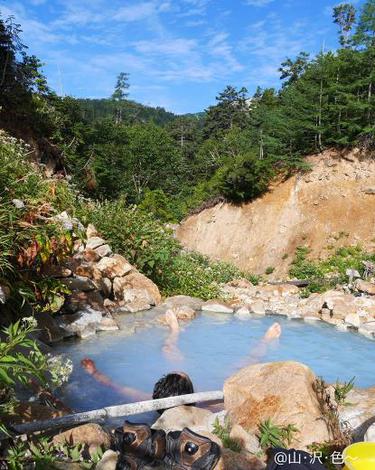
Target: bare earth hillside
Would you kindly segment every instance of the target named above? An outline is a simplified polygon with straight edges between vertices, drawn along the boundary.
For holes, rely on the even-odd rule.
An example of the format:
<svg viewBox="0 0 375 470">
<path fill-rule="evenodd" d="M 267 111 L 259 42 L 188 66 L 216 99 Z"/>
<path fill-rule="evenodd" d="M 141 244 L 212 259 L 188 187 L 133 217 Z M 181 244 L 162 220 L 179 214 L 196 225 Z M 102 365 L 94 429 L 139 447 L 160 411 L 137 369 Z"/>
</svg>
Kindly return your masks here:
<svg viewBox="0 0 375 470">
<path fill-rule="evenodd" d="M 187 249 L 196 250 L 212 258 L 230 261 L 242 268 L 262 275 L 268 267 L 276 267 L 273 277 L 285 277 L 298 245 L 310 246 L 312 258 L 327 256 L 329 247 L 353 244 L 359 244 L 370 249 L 375 249 L 375 159 L 362 159 L 356 151 L 340 155 L 334 151 L 326 151 L 319 155 L 307 158 L 313 171 L 295 176 L 277 184 L 264 196 L 252 202 L 238 206 L 222 203 L 186 219 L 177 230 L 177 237 Z"/>
</svg>

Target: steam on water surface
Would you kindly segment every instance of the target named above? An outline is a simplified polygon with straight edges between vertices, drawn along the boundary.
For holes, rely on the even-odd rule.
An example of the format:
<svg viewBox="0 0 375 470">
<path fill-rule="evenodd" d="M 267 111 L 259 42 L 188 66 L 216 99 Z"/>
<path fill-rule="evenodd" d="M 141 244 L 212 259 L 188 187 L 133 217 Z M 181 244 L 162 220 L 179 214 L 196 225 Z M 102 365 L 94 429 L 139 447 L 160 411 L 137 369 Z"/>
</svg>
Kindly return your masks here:
<svg viewBox="0 0 375 470">
<path fill-rule="evenodd" d="M 118 332 L 105 332 L 86 340 L 65 342 L 57 346 L 57 352 L 64 353 L 74 362 L 74 370 L 69 382 L 60 392 L 64 402 L 77 411 L 83 411 L 123 403 L 125 398 L 111 389 L 98 383 L 81 368 L 80 361 L 87 356 L 95 361 L 98 369 L 120 385 L 126 385 L 151 393 L 154 383 L 165 373 L 176 370 L 186 371 L 193 380 L 196 391 L 220 390 L 226 378 L 248 362 L 257 346 L 258 342 L 272 323 L 278 320 L 283 330 L 281 338 L 273 343 L 263 358 L 263 362 L 293 360 L 304 363 L 313 369 L 317 376 L 321 376 L 327 381 L 348 380 L 355 376 L 355 386 L 366 387 L 375 385 L 375 374 L 373 366 L 375 362 L 375 343 L 355 333 L 341 332 L 331 326 L 320 323 L 308 324 L 302 321 L 292 321 L 277 317 L 256 317 L 246 320 L 241 320 L 232 315 L 218 314 L 204 314 L 182 328 L 177 344 L 184 358 L 178 361 L 165 355 L 162 350 L 169 331 L 164 327 L 154 326 L 148 328 L 138 326 L 144 322 L 147 326 L 154 315 L 153 311 L 142 314 L 124 315 L 121 320 L 123 329 Z M 128 333 L 138 324 L 134 334 Z M 144 420 L 152 419 L 150 416 L 143 416 Z M 133 419 L 140 421 L 139 416 Z"/>
</svg>

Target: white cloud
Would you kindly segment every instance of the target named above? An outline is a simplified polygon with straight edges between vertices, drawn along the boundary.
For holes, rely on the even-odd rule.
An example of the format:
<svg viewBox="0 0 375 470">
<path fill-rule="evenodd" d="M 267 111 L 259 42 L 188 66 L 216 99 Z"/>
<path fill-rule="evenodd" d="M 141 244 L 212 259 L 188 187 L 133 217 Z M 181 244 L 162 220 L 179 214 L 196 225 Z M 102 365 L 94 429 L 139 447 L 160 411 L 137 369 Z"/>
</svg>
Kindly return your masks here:
<svg viewBox="0 0 375 470">
<path fill-rule="evenodd" d="M 193 39 L 176 38 L 178 39 L 167 39 L 147 41 L 140 41 L 133 43 L 134 46 L 137 51 L 144 54 L 149 54 L 153 55 L 158 54 L 173 55 L 177 55 L 177 56 L 191 53 L 195 49 L 197 45 L 196 41 Z"/>
<path fill-rule="evenodd" d="M 245 3 L 251 6 L 262 7 L 268 5 L 268 4 L 273 2 L 275 0 L 246 0 Z"/>
<path fill-rule="evenodd" d="M 120 8 L 113 16 L 115 20 L 127 22 L 141 21 L 155 14 L 157 10 L 155 4 L 152 2 L 144 2 L 136 4 Z"/>
</svg>

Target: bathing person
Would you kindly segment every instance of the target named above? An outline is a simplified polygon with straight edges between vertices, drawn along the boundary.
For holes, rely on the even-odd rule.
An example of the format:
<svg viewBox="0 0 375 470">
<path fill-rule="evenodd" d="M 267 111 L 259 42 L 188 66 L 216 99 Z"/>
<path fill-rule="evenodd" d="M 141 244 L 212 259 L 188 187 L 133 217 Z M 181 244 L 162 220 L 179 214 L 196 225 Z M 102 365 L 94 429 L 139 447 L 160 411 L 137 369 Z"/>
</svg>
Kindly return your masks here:
<svg viewBox="0 0 375 470">
<path fill-rule="evenodd" d="M 164 398 L 194 393 L 193 385 L 188 375 L 182 372 L 172 372 L 162 377 L 154 386 L 153 394 L 147 393 L 127 386 L 123 386 L 113 383 L 109 377 L 98 371 L 93 360 L 86 358 L 81 361 L 82 367 L 99 382 L 109 387 L 128 398 L 136 401 L 140 401 L 152 399 Z"/>
<path fill-rule="evenodd" d="M 155 384 L 152 396 L 153 399 L 175 396 L 194 393 L 194 388 L 191 380 L 188 375 L 182 372 L 173 372 L 164 376 Z M 111 388 L 129 399 L 137 401 L 147 400 L 151 398 L 151 394 L 126 386 L 121 386 L 112 382 L 110 378 L 98 371 L 93 360 L 86 358 L 81 361 L 82 367 L 99 382 Z M 246 365 L 257 363 L 267 351 L 267 346 L 281 336 L 281 327 L 279 323 L 274 323 L 268 330 L 250 356 L 250 359 L 246 361 Z M 175 328 L 176 323 L 178 328 L 178 322 L 172 318 L 171 322 Z"/>
<path fill-rule="evenodd" d="M 169 328 L 169 334 L 165 341 L 164 345 L 162 350 L 165 356 L 173 361 L 180 361 L 184 358 L 182 354 L 178 347 L 178 339 L 180 331 L 179 323 L 176 315 L 173 310 L 169 309 L 165 314 L 165 321 Z"/>
</svg>

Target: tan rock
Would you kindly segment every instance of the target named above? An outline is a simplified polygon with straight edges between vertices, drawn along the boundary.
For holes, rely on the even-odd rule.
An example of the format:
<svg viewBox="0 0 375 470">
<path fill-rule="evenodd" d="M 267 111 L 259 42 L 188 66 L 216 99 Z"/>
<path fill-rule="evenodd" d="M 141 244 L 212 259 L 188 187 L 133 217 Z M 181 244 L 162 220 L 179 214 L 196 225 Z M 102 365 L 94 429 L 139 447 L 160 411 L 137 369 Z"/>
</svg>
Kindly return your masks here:
<svg viewBox="0 0 375 470">
<path fill-rule="evenodd" d="M 208 301 L 203 304 L 201 308 L 202 312 L 203 311 L 218 313 L 227 313 L 229 314 L 234 312 L 233 308 L 223 302 L 219 301 L 217 301 L 211 300 L 213 301 Z"/>
<path fill-rule="evenodd" d="M 88 423 L 63 432 L 54 436 L 52 440 L 53 444 L 63 444 L 68 443 L 73 445 L 80 444 L 86 444 L 89 448 L 90 453 L 93 452 L 100 447 L 104 450 L 109 449 L 111 442 L 109 434 L 98 424 Z"/>
<path fill-rule="evenodd" d="M 124 300 L 128 303 L 132 302 L 137 298 L 145 299 L 151 305 L 158 305 L 162 299 L 158 288 L 152 281 L 142 274 L 138 272 L 133 272 L 124 277 L 116 277 L 113 282 L 113 287 L 115 298 L 119 300 Z"/>
<path fill-rule="evenodd" d="M 86 232 L 86 238 L 88 239 L 96 237 L 99 237 L 99 235 L 94 225 L 93 224 L 89 224 L 87 227 Z"/>
<path fill-rule="evenodd" d="M 110 317 L 103 317 L 97 327 L 97 331 L 114 331 L 119 330 L 119 326 L 118 325 L 114 319 Z"/>
<path fill-rule="evenodd" d="M 86 248 L 83 253 L 83 259 L 88 262 L 96 262 L 100 260 L 100 257 L 98 253 L 92 249 L 88 249 Z"/>
<path fill-rule="evenodd" d="M 241 425 L 235 424 L 232 428 L 230 433 L 230 437 L 237 442 L 241 447 L 243 449 L 250 453 L 255 454 L 261 451 L 259 440 L 255 434 L 251 434 L 246 431 Z"/>
<path fill-rule="evenodd" d="M 359 279 L 355 282 L 355 286 L 358 291 L 369 295 L 375 295 L 375 283 L 368 282 L 361 279 Z"/>
<path fill-rule="evenodd" d="M 184 321 L 188 321 L 192 320 L 197 316 L 196 311 L 191 308 L 187 306 L 182 306 L 180 307 L 176 307 L 172 309 L 178 320 Z"/>
<path fill-rule="evenodd" d="M 91 279 L 95 281 L 99 281 L 102 279 L 102 275 L 101 271 L 97 268 L 97 266 L 92 263 L 87 263 L 87 262 L 78 266 L 75 271 L 76 275 L 86 277 Z"/>
<path fill-rule="evenodd" d="M 95 468 L 95 470 L 116 470 L 117 463 L 118 459 L 118 453 L 111 450 L 107 450 L 103 455 L 102 458 Z"/>
<path fill-rule="evenodd" d="M 305 365 L 294 362 L 277 362 L 251 366 L 241 370 L 224 383 L 224 401 L 225 407 L 228 411 L 233 424 L 239 424 L 248 432 L 256 434 L 259 424 L 268 418 L 278 425 L 284 425 L 293 424 L 298 428 L 299 432 L 292 444 L 302 449 L 313 442 L 322 442 L 330 438 L 329 432 L 322 418 L 321 409 L 314 388 L 316 378 L 311 370 Z"/>
<path fill-rule="evenodd" d="M 345 317 L 345 323 L 354 328 L 359 328 L 361 324 L 361 319 L 359 315 L 360 314 L 354 313 L 356 314 L 350 314 Z"/>
<path fill-rule="evenodd" d="M 166 410 L 152 426 L 153 429 L 161 429 L 167 432 L 172 431 L 181 430 L 186 427 L 198 433 L 204 431 L 208 432 L 208 423 L 213 414 L 211 411 L 191 406 L 180 406 Z"/>
<path fill-rule="evenodd" d="M 236 288 L 247 289 L 252 289 L 254 286 L 249 280 L 245 279 L 235 279 L 237 280 L 233 280 L 228 283 L 227 282 L 227 286 Z"/>
<path fill-rule="evenodd" d="M 161 306 L 167 308 L 167 309 L 177 307 L 189 307 L 193 309 L 194 310 L 200 310 L 204 302 L 200 299 L 193 297 L 182 295 L 177 295 L 175 296 L 169 297 L 165 300 Z"/>
<path fill-rule="evenodd" d="M 253 313 L 257 315 L 265 315 L 266 311 L 264 302 L 261 300 L 257 300 L 250 305 L 250 309 L 251 313 Z"/>
<path fill-rule="evenodd" d="M 121 255 L 116 254 L 111 257 L 106 257 L 102 258 L 96 266 L 99 271 L 106 277 L 110 279 L 114 279 L 116 277 L 122 277 L 129 273 L 134 267 Z"/>
</svg>

